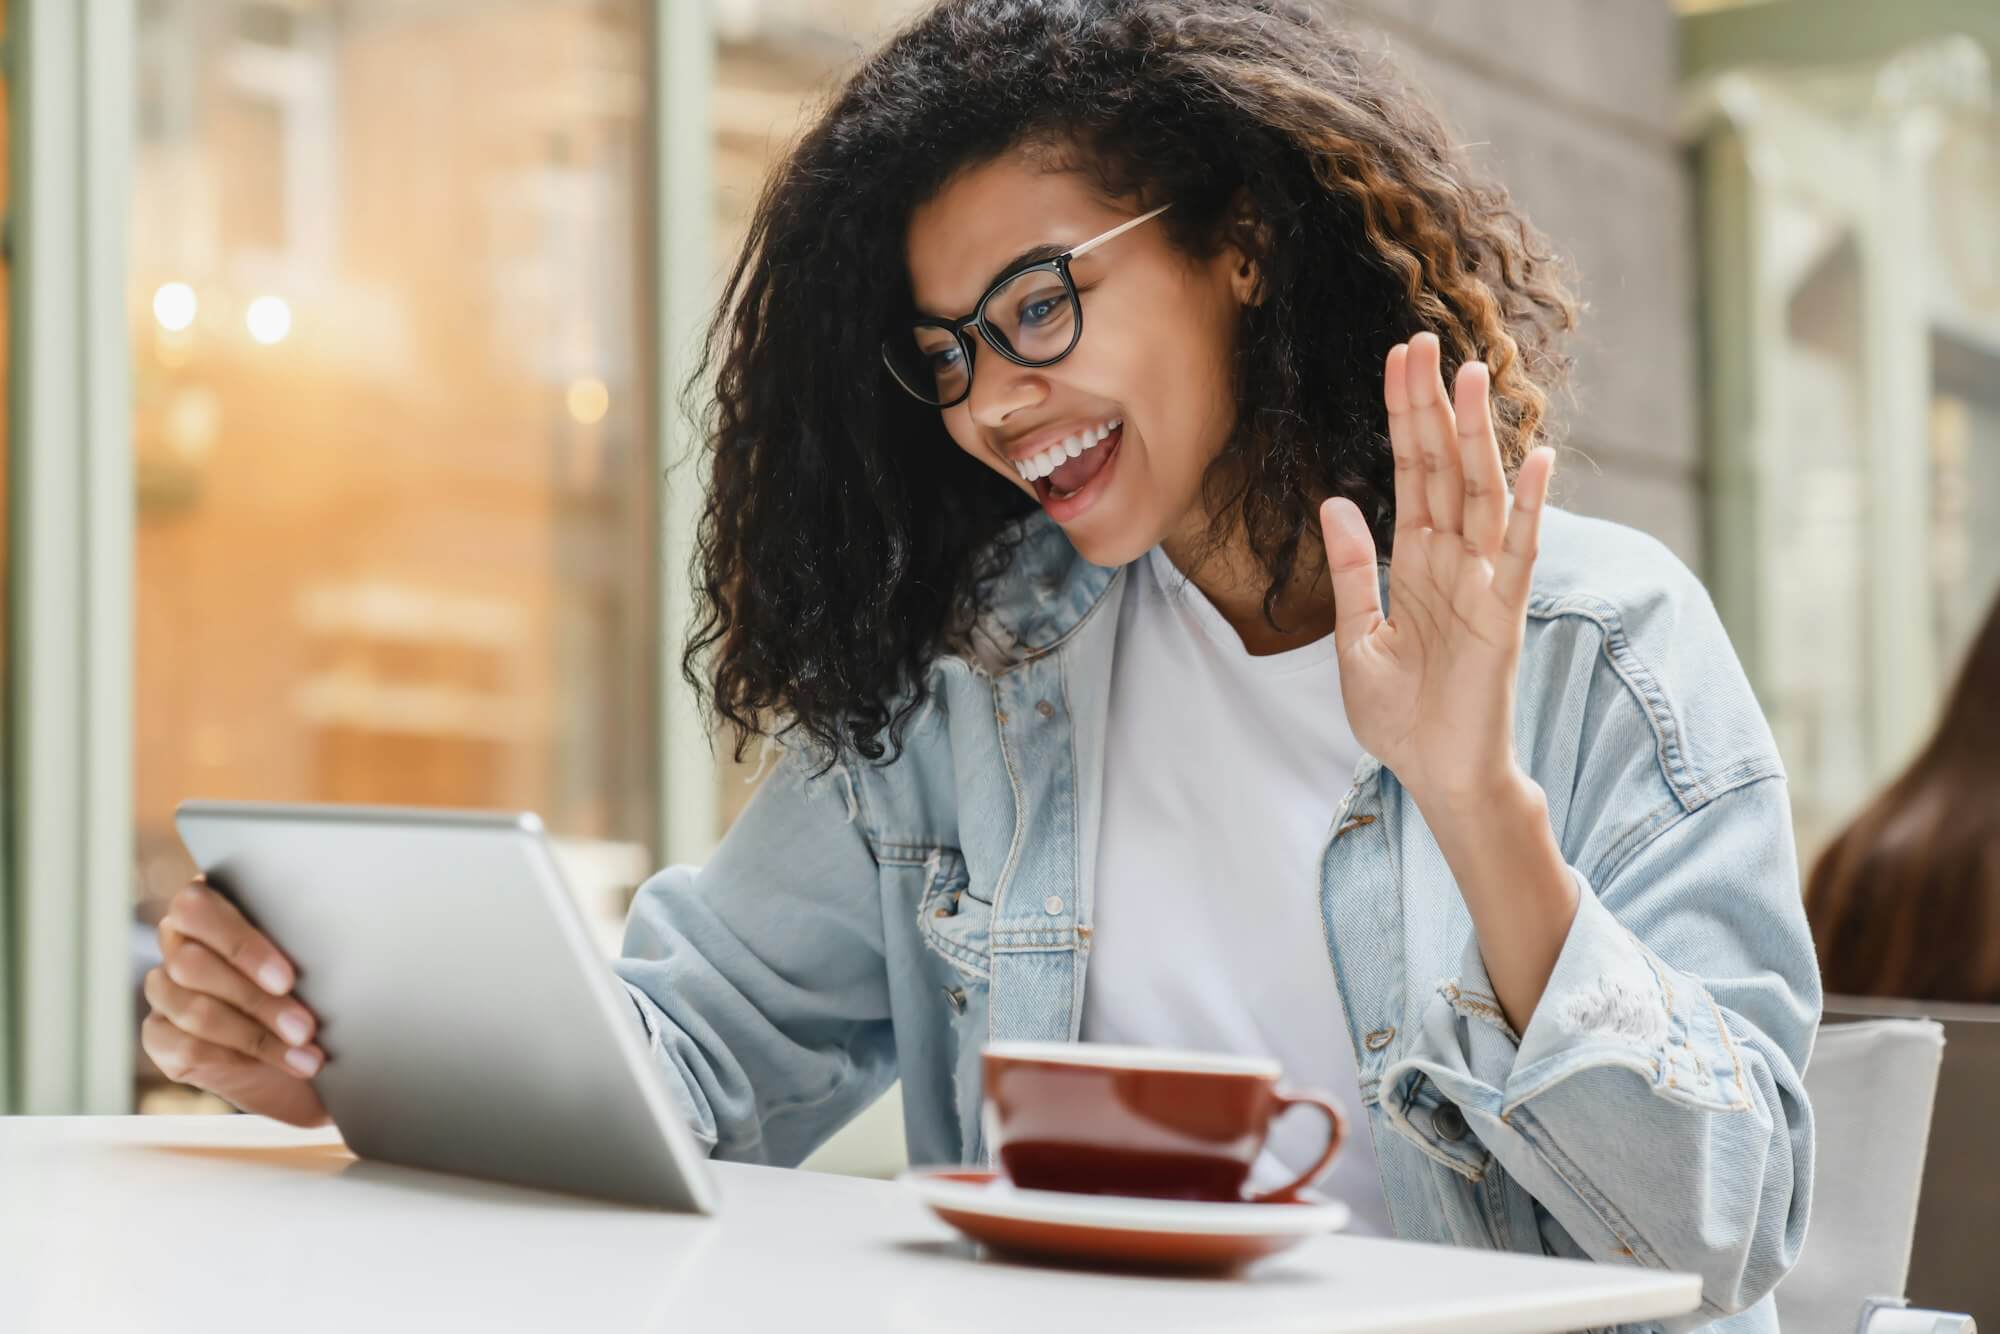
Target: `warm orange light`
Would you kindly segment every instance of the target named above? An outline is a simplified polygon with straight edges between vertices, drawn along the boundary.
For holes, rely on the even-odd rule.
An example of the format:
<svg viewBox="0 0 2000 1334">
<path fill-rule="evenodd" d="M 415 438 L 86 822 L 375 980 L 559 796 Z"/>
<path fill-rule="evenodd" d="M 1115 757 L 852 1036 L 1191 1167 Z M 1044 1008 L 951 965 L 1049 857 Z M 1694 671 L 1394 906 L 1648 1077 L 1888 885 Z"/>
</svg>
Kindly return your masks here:
<svg viewBox="0 0 2000 1334">
<path fill-rule="evenodd" d="M 292 322 L 292 315 L 288 304 L 280 297 L 267 295 L 258 297 L 250 303 L 245 314 L 245 324 L 252 338 L 259 343 L 267 345 L 276 344 L 288 335 Z"/>
<path fill-rule="evenodd" d="M 572 381 L 567 389 L 566 400 L 569 413 L 577 422 L 588 425 L 599 421 L 607 414 L 609 403 L 608 387 L 600 379 L 593 377 L 581 377 Z"/>
<path fill-rule="evenodd" d="M 153 294 L 152 309 L 157 321 L 164 330 L 176 333 L 184 331 L 192 325 L 198 311 L 198 300 L 193 288 L 185 282 L 173 281 L 161 285 Z"/>
</svg>

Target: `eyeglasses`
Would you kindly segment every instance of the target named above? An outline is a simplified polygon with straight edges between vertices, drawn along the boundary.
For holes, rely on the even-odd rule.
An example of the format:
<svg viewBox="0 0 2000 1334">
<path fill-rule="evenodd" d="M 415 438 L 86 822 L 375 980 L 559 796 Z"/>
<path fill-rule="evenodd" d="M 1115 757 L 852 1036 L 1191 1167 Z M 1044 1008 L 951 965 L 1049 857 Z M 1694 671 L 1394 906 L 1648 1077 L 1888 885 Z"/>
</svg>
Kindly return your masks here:
<svg viewBox="0 0 2000 1334">
<path fill-rule="evenodd" d="M 1167 210 L 1171 202 L 1125 222 L 1050 259 L 1032 263 L 1005 275 L 983 296 L 972 314 L 957 320 L 920 316 L 883 339 L 882 358 L 899 385 L 922 403 L 941 408 L 954 407 L 970 394 L 975 347 L 967 331 L 976 329 L 996 352 L 1021 366 L 1042 367 L 1060 361 L 1076 347 L 1082 331 L 1082 313 L 1070 266 L 1071 262 Z"/>
</svg>

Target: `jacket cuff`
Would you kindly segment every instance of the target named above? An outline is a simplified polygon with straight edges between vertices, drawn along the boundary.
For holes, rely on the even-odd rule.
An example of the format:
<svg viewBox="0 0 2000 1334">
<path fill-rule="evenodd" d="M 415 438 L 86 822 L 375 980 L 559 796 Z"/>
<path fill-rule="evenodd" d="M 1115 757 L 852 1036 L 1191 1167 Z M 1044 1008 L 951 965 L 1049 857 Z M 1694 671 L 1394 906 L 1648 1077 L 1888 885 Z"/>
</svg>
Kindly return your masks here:
<svg viewBox="0 0 2000 1334">
<path fill-rule="evenodd" d="M 697 1104 L 685 1071 L 673 1055 L 672 1046 L 685 1038 L 658 1009 L 642 989 L 622 977 L 621 984 L 637 1010 L 651 1056 L 663 1070 L 666 1091 L 690 1134 L 705 1156 L 714 1156 L 719 1142 L 713 1114 L 704 1106 Z"/>
<path fill-rule="evenodd" d="M 1552 973 L 1525 1032 L 1518 1035 L 1506 1020 L 1487 973 L 1475 933 L 1463 948 L 1458 976 L 1439 980 L 1408 1054 L 1384 1070 L 1381 1095 L 1392 1125 L 1467 1176 L 1474 1175 L 1485 1155 L 1459 1140 L 1437 1135 L 1429 1116 L 1410 1117 L 1411 1108 L 1437 1100 L 1421 1088 L 1427 1078 L 1450 1102 L 1505 1120 L 1516 1108 L 1574 1074 L 1593 1069 L 1621 1066 L 1643 1076 L 1656 1094 L 1715 1110 L 1742 1110 L 1754 1106 L 1740 1051 L 1707 987 L 1666 965 L 1602 904 L 1586 877 L 1570 867 L 1579 892 L 1577 909 Z"/>
</svg>

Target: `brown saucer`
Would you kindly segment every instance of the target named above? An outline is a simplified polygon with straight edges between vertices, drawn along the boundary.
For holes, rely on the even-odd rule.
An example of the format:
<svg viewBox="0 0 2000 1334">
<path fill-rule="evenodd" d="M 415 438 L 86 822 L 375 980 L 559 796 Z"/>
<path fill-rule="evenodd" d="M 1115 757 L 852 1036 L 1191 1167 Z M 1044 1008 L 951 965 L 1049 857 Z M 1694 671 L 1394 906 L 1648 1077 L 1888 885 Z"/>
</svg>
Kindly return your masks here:
<svg viewBox="0 0 2000 1334">
<path fill-rule="evenodd" d="M 1339 1202 L 1267 1204 L 1173 1201 L 1016 1188 L 997 1172 L 950 1168 L 913 1169 L 901 1176 L 939 1217 L 971 1238 L 1001 1253 L 1033 1258 L 1171 1271 L 1231 1271 L 1317 1235 L 1339 1230 L 1350 1220 L 1347 1206 Z"/>
</svg>

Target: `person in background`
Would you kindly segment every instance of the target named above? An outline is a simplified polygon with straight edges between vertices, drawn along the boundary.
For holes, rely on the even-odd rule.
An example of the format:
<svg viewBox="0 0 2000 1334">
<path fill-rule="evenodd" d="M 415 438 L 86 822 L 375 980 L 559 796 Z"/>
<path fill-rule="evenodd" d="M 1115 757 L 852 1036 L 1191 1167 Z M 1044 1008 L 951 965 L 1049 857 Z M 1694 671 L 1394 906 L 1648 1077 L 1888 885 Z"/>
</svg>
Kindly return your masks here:
<svg viewBox="0 0 2000 1334">
<path fill-rule="evenodd" d="M 1936 732 L 1899 777 L 1871 801 L 1820 854 L 1807 881 L 1806 904 L 1827 993 L 2000 1005 L 2000 597 L 1996 597 L 1943 708 Z"/>
</svg>

